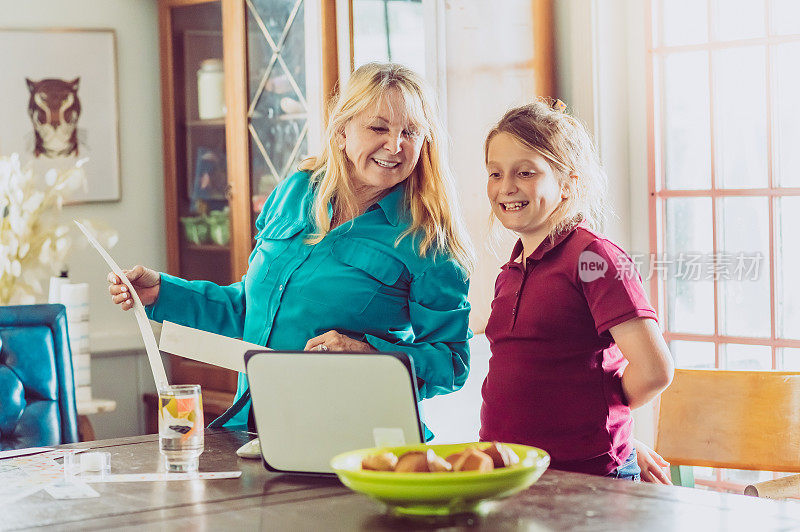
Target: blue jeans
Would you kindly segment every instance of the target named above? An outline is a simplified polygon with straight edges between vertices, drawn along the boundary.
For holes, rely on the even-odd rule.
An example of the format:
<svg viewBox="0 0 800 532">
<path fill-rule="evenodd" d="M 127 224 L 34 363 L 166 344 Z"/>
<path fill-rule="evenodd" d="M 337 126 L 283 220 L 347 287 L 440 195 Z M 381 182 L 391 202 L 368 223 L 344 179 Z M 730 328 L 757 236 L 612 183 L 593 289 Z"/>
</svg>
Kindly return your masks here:
<svg viewBox="0 0 800 532">
<path fill-rule="evenodd" d="M 641 470 L 640 469 L 637 462 L 637 454 L 635 449 L 633 449 L 628 457 L 622 465 L 607 475 L 608 477 L 613 478 L 635 481 L 640 481 Z"/>
</svg>

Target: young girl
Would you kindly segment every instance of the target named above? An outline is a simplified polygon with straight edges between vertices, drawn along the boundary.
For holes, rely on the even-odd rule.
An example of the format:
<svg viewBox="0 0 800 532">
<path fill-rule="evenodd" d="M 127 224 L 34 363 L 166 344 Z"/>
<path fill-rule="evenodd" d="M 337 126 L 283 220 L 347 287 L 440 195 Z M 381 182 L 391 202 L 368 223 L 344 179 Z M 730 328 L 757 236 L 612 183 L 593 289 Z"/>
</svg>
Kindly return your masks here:
<svg viewBox="0 0 800 532">
<path fill-rule="evenodd" d="M 638 275 L 628 255 L 620 247 L 596 232 L 604 216 L 606 178 L 585 126 L 564 111 L 560 100 L 551 106 L 541 101 L 508 111 L 486 138 L 485 154 L 488 177 L 487 192 L 493 216 L 520 238 L 497 279 L 491 313 L 486 329 L 492 353 L 488 374 L 482 388 L 481 439 L 535 445 L 551 453 L 551 468 L 637 480 L 640 474 L 632 436 L 631 410 L 649 402 L 668 386 L 674 373 L 671 358 Z M 646 480 L 669 482 L 654 462 L 662 458 L 643 445 Z"/>
</svg>

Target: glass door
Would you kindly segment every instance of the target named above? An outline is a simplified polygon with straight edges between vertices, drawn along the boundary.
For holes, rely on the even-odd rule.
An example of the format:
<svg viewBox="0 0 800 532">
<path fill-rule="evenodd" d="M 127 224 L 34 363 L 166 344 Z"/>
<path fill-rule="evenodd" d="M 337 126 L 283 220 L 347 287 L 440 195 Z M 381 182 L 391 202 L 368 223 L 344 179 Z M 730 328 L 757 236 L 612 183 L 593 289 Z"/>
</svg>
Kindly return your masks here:
<svg viewBox="0 0 800 532">
<path fill-rule="evenodd" d="M 228 203 L 228 187 L 226 137 L 226 116 L 224 80 L 222 14 L 220 1 L 172 8 L 171 20 L 172 70 L 173 81 L 174 137 L 164 141 L 174 143 L 176 200 L 172 207 L 178 211 L 179 229 L 179 273 L 184 278 L 209 280 L 222 284 L 230 283 L 231 276 L 230 210 Z"/>
<path fill-rule="evenodd" d="M 313 78 L 317 68 L 308 68 L 315 51 L 307 46 L 306 27 L 309 17 L 305 0 L 246 0 L 247 10 L 248 66 L 249 73 L 248 128 L 250 140 L 250 159 L 253 220 L 257 218 L 266 199 L 278 183 L 296 171 L 298 164 L 309 155 L 309 127 L 319 117 L 315 115 L 316 106 L 309 104 L 308 73 Z"/>
</svg>

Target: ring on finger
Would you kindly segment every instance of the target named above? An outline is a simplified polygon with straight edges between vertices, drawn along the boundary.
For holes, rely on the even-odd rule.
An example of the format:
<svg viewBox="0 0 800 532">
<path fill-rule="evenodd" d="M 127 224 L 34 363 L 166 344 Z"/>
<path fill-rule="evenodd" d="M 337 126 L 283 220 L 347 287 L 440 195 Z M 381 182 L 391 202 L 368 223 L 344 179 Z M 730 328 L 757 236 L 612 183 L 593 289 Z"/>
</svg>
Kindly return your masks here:
<svg viewBox="0 0 800 532">
<path fill-rule="evenodd" d="M 320 350 L 325 351 L 329 351 L 329 349 L 327 345 L 323 344 L 320 346 Z"/>
</svg>

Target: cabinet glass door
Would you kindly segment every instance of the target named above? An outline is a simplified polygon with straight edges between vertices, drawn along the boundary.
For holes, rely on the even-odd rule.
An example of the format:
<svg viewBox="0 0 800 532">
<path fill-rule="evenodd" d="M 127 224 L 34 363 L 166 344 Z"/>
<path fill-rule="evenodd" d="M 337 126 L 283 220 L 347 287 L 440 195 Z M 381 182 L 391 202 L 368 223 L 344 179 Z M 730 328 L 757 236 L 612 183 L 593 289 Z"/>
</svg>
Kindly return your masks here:
<svg viewBox="0 0 800 532">
<path fill-rule="evenodd" d="M 309 108 L 306 81 L 306 0 L 246 0 L 247 8 L 248 64 L 249 88 L 248 126 L 249 131 L 252 204 L 255 220 L 267 197 L 279 182 L 296 171 L 297 166 L 308 154 Z"/>
<path fill-rule="evenodd" d="M 175 172 L 177 197 L 176 205 L 180 226 L 180 275 L 187 278 L 209 280 L 226 285 L 231 277 L 230 254 L 230 221 L 227 195 L 226 140 L 222 18 L 220 1 L 172 8 L 172 69 L 174 92 L 173 97 Z"/>
</svg>

